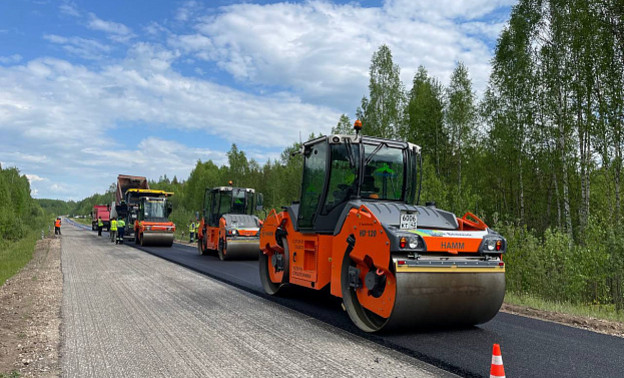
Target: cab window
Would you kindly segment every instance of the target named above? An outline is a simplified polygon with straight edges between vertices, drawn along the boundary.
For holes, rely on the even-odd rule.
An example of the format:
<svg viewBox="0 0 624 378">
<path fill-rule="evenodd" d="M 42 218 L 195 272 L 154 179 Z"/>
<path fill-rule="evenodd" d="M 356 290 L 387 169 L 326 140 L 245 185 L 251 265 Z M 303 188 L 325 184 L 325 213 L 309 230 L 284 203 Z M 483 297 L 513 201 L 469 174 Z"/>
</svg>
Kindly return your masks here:
<svg viewBox="0 0 624 378">
<path fill-rule="evenodd" d="M 365 145 L 364 150 L 366 158 L 361 193 L 362 198 L 389 200 L 402 200 L 404 180 L 404 157 L 402 149 L 394 148 L 389 148 L 384 144 L 379 145 Z"/>
<path fill-rule="evenodd" d="M 304 152 L 304 163 L 300 209 L 298 219 L 298 228 L 312 228 L 313 224 L 313 219 L 318 207 L 325 184 L 325 179 L 327 155 L 327 143 L 319 143 L 319 144 L 308 146 Z"/>
<path fill-rule="evenodd" d="M 343 144 L 331 145 L 331 163 L 329 177 L 330 175 L 327 195 L 323 209 L 323 214 L 326 214 L 341 204 L 347 201 L 351 196 L 356 194 L 357 188 L 357 163 L 359 160 L 359 148 L 355 147 L 350 148 Z"/>
</svg>

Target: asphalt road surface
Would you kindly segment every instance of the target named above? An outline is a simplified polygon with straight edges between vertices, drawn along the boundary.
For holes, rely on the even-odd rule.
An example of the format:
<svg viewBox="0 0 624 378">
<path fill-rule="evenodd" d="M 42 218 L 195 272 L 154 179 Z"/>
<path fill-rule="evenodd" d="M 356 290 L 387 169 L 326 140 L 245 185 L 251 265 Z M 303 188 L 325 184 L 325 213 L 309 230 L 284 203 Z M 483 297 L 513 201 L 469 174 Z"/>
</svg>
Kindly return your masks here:
<svg viewBox="0 0 624 378">
<path fill-rule="evenodd" d="M 276 303 L 154 256 L 126 245 L 112 245 L 104 234 L 101 239 L 93 232 L 65 225 L 62 238 L 62 254 L 63 288 L 61 362 L 63 377 L 112 377 L 131 376 L 154 377 L 262 377 L 266 376 L 321 377 L 424 377 L 451 376 L 448 372 L 434 367 L 406 354 L 371 341 L 300 311 L 295 311 Z M 257 265 L 253 262 L 239 262 L 231 266 L 241 266 L 250 278 L 237 281 L 253 288 L 257 280 Z M 167 248 L 165 252 L 196 258 L 188 248 Z M 330 307 L 325 311 L 342 316 Z M 198 262 L 215 260 L 201 258 Z M 228 269 L 221 269 L 226 277 Z"/>
<path fill-rule="evenodd" d="M 152 254 L 174 262 L 295 310 L 343 330 L 462 376 L 488 376 L 491 359 L 492 346 L 495 342 L 501 345 L 505 371 L 508 377 L 590 377 L 594 376 L 609 377 L 624 377 L 624 339 L 545 321 L 500 312 L 491 322 L 474 327 L 459 329 L 420 330 L 371 335 L 357 329 L 340 306 L 340 301 L 325 293 L 319 293 L 304 289 L 294 290 L 284 296 L 272 297 L 265 294 L 260 283 L 257 261 L 221 261 L 215 256 L 199 256 L 196 248 L 175 244 L 172 248 L 150 247 L 141 249 Z"/>
</svg>

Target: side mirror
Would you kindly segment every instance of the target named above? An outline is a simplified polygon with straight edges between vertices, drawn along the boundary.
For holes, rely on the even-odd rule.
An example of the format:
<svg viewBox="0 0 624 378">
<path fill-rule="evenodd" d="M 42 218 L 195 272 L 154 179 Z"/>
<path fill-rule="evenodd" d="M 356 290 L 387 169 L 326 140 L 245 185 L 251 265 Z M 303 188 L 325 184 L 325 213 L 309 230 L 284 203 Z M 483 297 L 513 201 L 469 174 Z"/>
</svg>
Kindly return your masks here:
<svg viewBox="0 0 624 378">
<path fill-rule="evenodd" d="M 172 204 L 167 202 L 166 207 L 167 216 L 168 218 L 171 213 L 173 209 L 172 208 Z"/>
<path fill-rule="evenodd" d="M 256 209 L 257 211 L 261 211 L 263 208 L 263 194 L 261 193 L 257 193 L 256 200 Z"/>
</svg>

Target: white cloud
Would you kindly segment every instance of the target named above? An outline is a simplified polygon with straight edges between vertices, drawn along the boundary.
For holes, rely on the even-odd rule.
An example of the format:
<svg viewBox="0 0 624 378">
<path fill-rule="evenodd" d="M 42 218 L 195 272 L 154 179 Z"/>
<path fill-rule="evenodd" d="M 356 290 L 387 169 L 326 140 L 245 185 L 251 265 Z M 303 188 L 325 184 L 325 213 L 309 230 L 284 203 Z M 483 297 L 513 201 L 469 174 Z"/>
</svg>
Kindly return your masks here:
<svg viewBox="0 0 624 378">
<path fill-rule="evenodd" d="M 425 0 L 386 0 L 384 6 L 388 13 L 397 17 L 424 20 L 436 21 L 442 19 L 453 19 L 458 18 L 464 20 L 473 20 L 484 16 L 501 7 L 511 6 L 518 2 L 515 0 L 472 0 L 468 1 L 446 0 L 439 0 L 435 1 Z"/>
<path fill-rule="evenodd" d="M 25 175 L 31 184 L 35 182 L 46 181 L 49 179 L 42 177 L 41 177 L 35 174 L 25 174 Z"/>
<path fill-rule="evenodd" d="M 108 55 L 126 48 L 125 54 L 114 61 L 97 60 L 87 67 L 66 60 L 41 57 L 24 62 L 17 54 L 0 58 L 0 82 L 0 161 L 14 162 L 32 177 L 31 184 L 40 196 L 79 199 L 97 191 L 105 191 L 119 173 L 137 173 L 156 179 L 161 175 L 186 177 L 198 159 L 226 163 L 225 153 L 232 142 L 244 147 L 249 157 L 261 161 L 279 157 L 279 151 L 303 135 L 328 131 L 337 121 L 340 113 L 352 113 L 368 90 L 368 73 L 371 56 L 383 43 L 390 45 L 396 63 L 401 67 L 402 79 L 408 89 L 419 64 L 446 84 L 458 60 L 465 61 L 477 92 L 485 88 L 490 70 L 491 47 L 502 25 L 500 19 L 488 16 L 509 4 L 508 0 L 461 2 L 442 0 L 436 3 L 420 0 L 388 0 L 380 7 L 363 7 L 354 2 L 341 5 L 312 0 L 304 3 L 240 4 L 205 10 L 205 3 L 188 2 L 172 14 L 172 20 L 155 20 L 134 28 L 144 34 L 142 39 L 127 25 L 101 19 L 93 13 L 82 12 L 70 1 L 60 6 L 61 13 L 79 18 L 89 29 L 104 32 L 109 39 L 124 43 L 113 47 L 101 41 L 81 36 L 44 35 L 45 40 L 60 47 L 69 54 L 89 58 Z M 227 142 L 220 148 L 193 148 L 161 136 L 163 130 L 191 134 L 203 145 L 215 137 Z M 134 124 L 141 125 L 144 134 L 132 141 L 117 139 L 116 135 L 122 128 Z M 234 87 L 218 83 L 229 83 L 231 78 L 237 80 Z M 201 78 L 181 74 L 196 72 Z M 215 72 L 230 74 L 215 78 Z"/>
<path fill-rule="evenodd" d="M 311 1 L 303 3 L 237 4 L 220 8 L 218 13 L 199 18 L 195 34 L 171 35 L 168 40 L 169 46 L 200 59 L 215 63 L 241 83 L 273 87 L 278 86 L 298 95 L 305 101 L 329 105 L 344 112 L 353 112 L 359 103 L 359 99 L 367 93 L 368 73 L 371 57 L 381 44 L 387 44 L 391 48 L 395 62 L 401 67 L 403 81 L 408 88 L 419 66 L 424 65 L 432 75 L 447 84 L 457 61 L 461 60 L 467 65 L 478 94 L 484 90 L 489 74 L 490 47 L 502 25 L 499 19 L 483 20 L 479 19 L 509 4 L 511 0 L 464 2 L 444 0 L 434 4 L 428 1 L 391 0 L 378 8 L 364 8 L 354 3 L 338 5 L 320 1 Z"/>
<path fill-rule="evenodd" d="M 111 51 L 110 46 L 101 43 L 95 40 L 78 37 L 64 37 L 51 34 L 47 34 L 43 36 L 43 38 L 53 43 L 61 45 L 63 49 L 71 54 L 87 59 L 100 59 L 103 53 L 107 53 Z"/>
<path fill-rule="evenodd" d="M 19 54 L 13 54 L 9 56 L 0 56 L 0 64 L 4 64 L 8 65 L 18 63 L 22 60 L 22 56 Z"/>
<path fill-rule="evenodd" d="M 61 13 L 67 15 L 75 17 L 79 17 L 80 13 L 75 5 L 75 4 L 68 3 L 64 3 L 59 6 Z"/>
<path fill-rule="evenodd" d="M 300 129 L 304 135 L 321 130 L 328 131 L 339 115 L 334 110 L 301 102 L 299 98 L 285 93 L 257 96 L 207 81 L 183 76 L 171 69 L 170 62 L 176 56 L 169 51 L 149 44 L 141 43 L 134 46 L 127 59 L 118 64 L 106 66 L 97 71 L 59 59 L 43 58 L 12 67 L 0 67 L 0 81 L 5 86 L 0 96 L 0 161 L 19 161 L 19 167 L 31 174 L 49 178 L 50 182 L 33 182 L 40 196 L 62 198 L 81 198 L 89 195 L 95 190 L 104 191 L 119 172 L 140 172 L 155 179 L 166 172 L 168 176 L 187 177 L 197 160 L 213 160 L 218 164 L 226 162 L 225 153 L 231 143 L 245 144 L 262 148 L 285 146 L 297 140 Z M 207 140 L 214 135 L 229 142 L 220 151 L 191 148 L 175 142 L 153 137 L 165 128 L 185 130 Z M 147 132 L 134 149 L 122 148 L 114 138 L 115 131 L 122 123 L 138 123 L 147 125 Z M 37 145 L 36 152 L 26 153 L 19 151 L 29 151 Z M 64 181 L 73 184 L 63 186 Z"/>
<path fill-rule="evenodd" d="M 87 27 L 93 30 L 103 31 L 108 34 L 109 38 L 115 41 L 120 42 L 126 42 L 134 37 L 132 30 L 124 24 L 110 21 L 106 21 L 99 18 L 93 13 L 89 13 L 89 19 L 87 23 Z"/>
</svg>

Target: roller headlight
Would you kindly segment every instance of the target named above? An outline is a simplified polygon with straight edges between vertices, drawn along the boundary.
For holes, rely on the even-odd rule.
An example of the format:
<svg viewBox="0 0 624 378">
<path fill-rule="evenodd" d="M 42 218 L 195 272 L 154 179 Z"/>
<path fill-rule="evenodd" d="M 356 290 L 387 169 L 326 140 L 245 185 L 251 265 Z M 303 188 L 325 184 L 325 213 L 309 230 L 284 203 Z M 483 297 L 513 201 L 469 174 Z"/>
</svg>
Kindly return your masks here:
<svg viewBox="0 0 624 378">
<path fill-rule="evenodd" d="M 418 238 L 412 237 L 410 239 L 409 237 L 408 245 L 410 249 L 414 249 L 418 248 L 419 244 L 419 242 Z"/>
<path fill-rule="evenodd" d="M 489 254 L 493 254 L 504 253 L 506 249 L 506 244 L 504 239 L 498 235 L 494 236 L 490 236 L 485 238 L 482 243 L 480 249 L 481 253 Z"/>
</svg>

